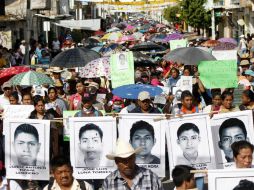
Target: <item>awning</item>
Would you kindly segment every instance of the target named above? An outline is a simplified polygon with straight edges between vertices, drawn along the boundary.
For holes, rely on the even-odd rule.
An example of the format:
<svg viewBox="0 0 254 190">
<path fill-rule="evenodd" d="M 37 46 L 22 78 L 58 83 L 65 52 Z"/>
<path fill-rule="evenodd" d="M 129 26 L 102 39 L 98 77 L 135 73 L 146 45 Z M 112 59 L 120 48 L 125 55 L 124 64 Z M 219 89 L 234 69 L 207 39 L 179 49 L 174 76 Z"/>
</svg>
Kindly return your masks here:
<svg viewBox="0 0 254 190">
<path fill-rule="evenodd" d="M 101 25 L 101 19 L 89 19 L 85 20 L 60 20 L 60 22 L 58 23 L 52 23 L 58 26 L 72 29 L 79 29 L 95 31 L 99 30 Z"/>
</svg>

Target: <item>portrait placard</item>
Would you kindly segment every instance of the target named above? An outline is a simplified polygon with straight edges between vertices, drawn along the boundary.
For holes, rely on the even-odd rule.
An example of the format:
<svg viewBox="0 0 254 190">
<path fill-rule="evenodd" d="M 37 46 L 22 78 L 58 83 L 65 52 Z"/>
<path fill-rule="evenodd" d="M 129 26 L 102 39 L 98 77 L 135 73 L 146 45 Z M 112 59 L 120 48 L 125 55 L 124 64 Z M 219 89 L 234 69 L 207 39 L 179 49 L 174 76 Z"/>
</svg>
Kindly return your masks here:
<svg viewBox="0 0 254 190">
<path fill-rule="evenodd" d="M 189 114 L 179 118 L 175 118 L 168 120 L 168 124 L 166 128 L 166 134 L 168 149 L 170 168 L 174 168 L 177 165 L 188 165 L 193 167 L 197 169 L 215 169 L 215 165 L 214 150 L 212 141 L 212 137 L 210 125 L 210 120 L 208 114 Z"/>
<path fill-rule="evenodd" d="M 114 161 L 106 159 L 106 154 L 112 153 L 114 150 L 116 142 L 116 119 L 112 117 L 77 117 L 69 119 L 70 126 L 70 145 L 71 161 L 74 171 L 74 175 L 76 179 L 103 179 L 116 169 Z"/>
<path fill-rule="evenodd" d="M 124 115 L 120 115 L 119 123 L 118 127 L 119 133 L 119 137 L 131 143 L 134 149 L 139 148 L 137 147 L 142 147 L 143 149 L 140 153 L 136 154 L 136 164 L 143 167 L 150 169 L 154 172 L 160 177 L 165 177 L 165 125 L 167 124 L 166 120 L 153 121 L 155 118 L 162 117 L 160 114 L 126 114 Z"/>
<path fill-rule="evenodd" d="M 238 169 L 230 170 L 221 169 L 217 170 L 209 170 L 208 173 L 208 189 L 211 190 L 237 190 L 244 189 L 248 190 L 249 189 L 253 189 L 254 185 L 254 169 Z"/>
<path fill-rule="evenodd" d="M 6 172 L 7 179 L 37 180 L 49 180 L 49 154 L 50 124 L 49 120 L 23 119 L 9 119 L 4 121 L 7 127 L 6 132 L 6 139 L 10 139 L 5 143 L 5 152 Z"/>
<path fill-rule="evenodd" d="M 234 165 L 233 152 L 232 154 L 231 144 L 236 141 L 242 140 L 246 140 L 253 144 L 254 144 L 253 118 L 251 109 L 245 111 L 233 112 L 227 113 L 215 114 L 211 120 L 211 126 L 213 138 L 214 147 L 216 159 L 216 164 L 218 169 L 226 168 L 230 168 Z"/>
<path fill-rule="evenodd" d="M 80 110 L 75 110 L 69 111 L 65 110 L 64 112 L 63 110 L 63 127 L 64 125 L 63 131 L 63 135 L 64 141 L 69 141 L 70 135 L 70 129 L 69 122 L 69 118 L 74 117 L 74 115 Z"/>
</svg>

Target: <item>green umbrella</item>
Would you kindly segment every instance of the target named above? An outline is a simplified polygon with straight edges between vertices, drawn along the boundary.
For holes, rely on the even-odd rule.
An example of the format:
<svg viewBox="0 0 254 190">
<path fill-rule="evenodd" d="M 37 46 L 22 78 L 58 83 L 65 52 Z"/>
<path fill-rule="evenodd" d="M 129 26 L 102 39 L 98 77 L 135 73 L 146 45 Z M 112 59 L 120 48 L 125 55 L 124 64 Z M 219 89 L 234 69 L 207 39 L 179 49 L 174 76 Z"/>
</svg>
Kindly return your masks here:
<svg viewBox="0 0 254 190">
<path fill-rule="evenodd" d="M 33 71 L 29 71 L 27 72 L 26 72 L 16 75 L 10 79 L 10 83 L 13 85 L 35 85 L 50 84 L 54 84 L 54 82 L 51 78 L 44 74 Z"/>
</svg>

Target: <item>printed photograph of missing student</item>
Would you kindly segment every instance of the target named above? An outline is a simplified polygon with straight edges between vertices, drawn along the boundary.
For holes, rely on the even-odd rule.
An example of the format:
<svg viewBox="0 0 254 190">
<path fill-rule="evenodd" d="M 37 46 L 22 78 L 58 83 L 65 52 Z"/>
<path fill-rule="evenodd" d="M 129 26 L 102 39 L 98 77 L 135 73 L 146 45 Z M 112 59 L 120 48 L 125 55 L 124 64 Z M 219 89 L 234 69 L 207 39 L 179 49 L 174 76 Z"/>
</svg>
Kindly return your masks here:
<svg viewBox="0 0 254 190">
<path fill-rule="evenodd" d="M 198 169 L 211 169 L 215 168 L 215 162 L 213 158 L 214 156 L 214 151 L 212 139 L 211 129 L 209 123 L 209 117 L 206 115 L 195 115 L 191 116 L 186 116 L 180 119 L 179 118 L 175 118 L 168 121 L 169 123 L 166 129 L 166 135 L 168 144 L 168 148 L 170 167 L 174 168 L 177 165 L 188 165 L 194 167 Z"/>
<path fill-rule="evenodd" d="M 40 161 L 38 157 L 38 153 L 40 152 L 41 145 L 40 140 L 41 142 L 40 136 L 35 126 L 28 124 L 25 123 L 20 125 L 16 128 L 14 132 L 14 136 L 12 144 L 13 146 L 13 150 L 11 155 L 11 159 L 14 165 L 19 166 L 45 166 L 44 162 Z M 40 159 L 42 159 L 41 156 Z"/>
<path fill-rule="evenodd" d="M 121 70 L 129 69 L 128 68 L 128 63 L 126 55 L 127 54 L 121 53 L 118 55 L 118 62 L 117 66 L 118 64 L 118 69 Z"/>
<path fill-rule="evenodd" d="M 156 142 L 155 134 L 154 131 L 154 127 L 146 121 L 141 120 L 134 123 L 133 124 L 130 130 L 130 143 L 133 147 L 135 149 L 139 147 L 142 147 L 142 151 L 140 153 L 136 154 L 136 163 L 139 164 L 160 164 L 160 158 L 159 158 L 151 153 L 152 150 Z"/>
<path fill-rule="evenodd" d="M 231 167 L 234 162 L 233 155 L 231 147 L 231 144 L 237 141 L 244 140 L 248 141 L 253 144 L 254 142 L 254 136 L 253 123 L 252 110 L 247 111 L 233 112 L 228 113 L 216 114 L 211 120 L 211 126 L 213 138 L 213 142 L 216 159 L 217 169 L 226 168 Z"/>
<path fill-rule="evenodd" d="M 103 139 L 103 133 L 99 126 L 96 125 L 92 123 L 88 123 L 80 128 L 79 133 L 79 147 L 84 156 L 80 156 L 80 163 L 79 167 L 99 167 L 102 155 L 103 145 L 102 141 Z"/>
</svg>

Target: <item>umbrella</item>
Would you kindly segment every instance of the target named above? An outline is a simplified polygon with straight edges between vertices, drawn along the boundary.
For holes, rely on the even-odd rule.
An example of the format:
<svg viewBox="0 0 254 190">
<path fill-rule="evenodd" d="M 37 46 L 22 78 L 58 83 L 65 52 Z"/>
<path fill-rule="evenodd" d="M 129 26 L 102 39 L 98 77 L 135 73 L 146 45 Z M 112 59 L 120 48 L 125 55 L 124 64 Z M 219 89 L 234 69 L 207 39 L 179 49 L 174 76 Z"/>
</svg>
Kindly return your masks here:
<svg viewBox="0 0 254 190">
<path fill-rule="evenodd" d="M 133 51 L 134 61 L 135 67 L 141 67 L 154 66 L 156 65 L 153 59 L 150 57 L 146 55 L 141 53 L 142 52 L 136 51 L 134 53 Z"/>
<path fill-rule="evenodd" d="M 220 42 L 216 40 L 209 40 L 204 42 L 200 45 L 202 46 L 207 47 L 214 47 L 220 44 Z"/>
<path fill-rule="evenodd" d="M 108 29 L 106 32 L 108 33 L 120 31 L 121 30 L 117 27 L 115 27 Z"/>
<path fill-rule="evenodd" d="M 123 36 L 121 32 L 112 32 L 114 33 L 109 33 L 105 35 L 100 39 L 104 40 L 107 40 L 116 41 Z"/>
<path fill-rule="evenodd" d="M 236 48 L 237 46 L 237 45 L 232 43 L 226 42 L 221 42 L 220 44 L 213 48 L 213 50 L 232 50 Z"/>
<path fill-rule="evenodd" d="M 183 35 L 178 33 L 174 33 L 167 36 L 167 37 L 163 39 L 163 42 L 167 43 L 168 42 L 172 40 L 176 40 L 184 38 L 183 37 Z"/>
<path fill-rule="evenodd" d="M 135 27 L 131 25 L 127 25 L 127 27 L 123 30 L 128 31 L 130 31 L 135 29 Z"/>
<path fill-rule="evenodd" d="M 157 34 L 153 35 L 150 39 L 151 41 L 158 42 L 163 42 L 163 40 L 168 36 L 165 34 Z"/>
<path fill-rule="evenodd" d="M 167 61 L 171 61 L 178 62 L 182 63 L 186 65 L 195 65 L 199 64 L 200 61 L 215 60 L 217 59 L 211 54 L 201 49 L 193 47 L 185 47 L 183 48 L 178 48 L 166 54 L 163 58 Z"/>
<path fill-rule="evenodd" d="M 147 51 L 154 50 L 161 51 L 165 51 L 166 49 L 165 47 L 152 42 L 143 42 L 139 44 L 137 44 L 133 47 L 130 49 L 133 51 Z"/>
<path fill-rule="evenodd" d="M 167 27 L 163 24 L 160 23 L 156 24 L 156 28 L 160 28 Z"/>
<path fill-rule="evenodd" d="M 100 54 L 95 51 L 85 48 L 74 48 L 62 52 L 55 57 L 52 61 L 50 65 L 51 66 L 60 67 L 71 68 L 75 67 L 79 67 L 83 66 L 89 62 L 100 57 Z"/>
<path fill-rule="evenodd" d="M 101 30 L 99 30 L 93 33 L 95 34 L 93 35 L 97 36 L 101 36 L 105 34 L 105 32 Z"/>
<path fill-rule="evenodd" d="M 20 74 L 18 73 L 26 72 L 30 70 L 30 68 L 25 66 L 16 66 L 8 68 L 7 68 L 0 70 L 0 79 L 1 83 L 0 81 L 1 84 L 7 81 L 12 77 L 15 75 Z"/>
<path fill-rule="evenodd" d="M 136 39 L 131 35 L 127 35 L 129 36 L 123 36 L 120 40 L 119 38 L 119 43 L 123 43 L 129 41 L 135 41 Z"/>
<path fill-rule="evenodd" d="M 17 75 L 16 75 L 9 80 L 12 85 L 21 85 L 23 86 L 27 85 L 28 86 L 35 85 L 52 84 L 53 86 L 54 82 L 51 78 L 44 74 L 33 71 L 27 71 L 29 72 L 24 72 Z"/>
<path fill-rule="evenodd" d="M 84 67 L 80 67 L 79 70 L 79 76 L 83 78 L 92 78 L 104 76 L 108 78 L 110 75 L 110 65 L 109 61 L 110 61 L 109 57 L 105 57 L 101 58 L 94 60 L 90 62 L 86 65 Z"/>
<path fill-rule="evenodd" d="M 143 37 L 143 33 L 139 32 L 136 32 L 131 35 L 137 40 L 141 39 Z"/>
<path fill-rule="evenodd" d="M 237 47 L 237 41 L 235 39 L 231 38 L 221 38 L 217 41 L 221 42 L 225 42 L 235 44 Z"/>
<path fill-rule="evenodd" d="M 131 84 L 129 85 L 125 85 L 115 88 L 112 92 L 113 94 L 122 98 L 133 99 L 138 99 L 138 94 L 143 91 L 147 91 L 149 92 L 151 97 L 153 97 L 162 93 L 162 89 L 161 88 L 150 85 L 140 84 Z"/>
<path fill-rule="evenodd" d="M 122 51 L 122 48 L 123 46 L 116 43 L 111 43 L 113 44 L 110 44 L 101 48 L 99 52 L 101 54 L 104 56 L 109 56 L 114 53 L 116 53 Z"/>
</svg>

